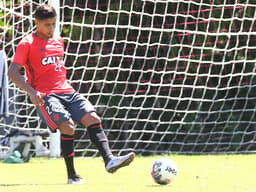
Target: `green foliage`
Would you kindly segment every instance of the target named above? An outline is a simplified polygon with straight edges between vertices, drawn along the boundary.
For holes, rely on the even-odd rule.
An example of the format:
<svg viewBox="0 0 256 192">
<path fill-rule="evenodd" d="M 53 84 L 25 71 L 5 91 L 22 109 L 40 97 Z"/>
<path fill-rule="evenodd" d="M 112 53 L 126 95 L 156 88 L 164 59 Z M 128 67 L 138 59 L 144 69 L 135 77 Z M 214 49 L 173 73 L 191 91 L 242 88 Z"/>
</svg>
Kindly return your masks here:
<svg viewBox="0 0 256 192">
<path fill-rule="evenodd" d="M 253 140 L 250 133 L 254 128 L 255 90 L 255 38 L 253 32 L 256 28 L 255 19 L 256 8 L 253 0 L 212 0 L 192 1 L 168 1 L 164 2 L 132 0 L 119 1 L 113 0 L 105 1 L 81 0 L 77 1 L 65 0 L 62 4 L 61 13 L 65 17 L 60 19 L 65 23 L 61 28 L 67 49 L 67 57 L 68 77 L 75 81 L 74 88 L 79 87 L 79 92 L 87 94 L 91 90 L 89 98 L 93 104 L 99 104 L 99 110 L 103 118 L 103 123 L 111 125 L 113 129 L 134 129 L 140 133 L 129 133 L 130 137 L 136 139 L 162 141 L 169 145 L 147 144 L 148 150 L 154 150 L 159 148 L 163 151 L 169 151 L 196 152 L 203 151 L 207 152 L 255 150 L 256 147 L 250 144 Z M 10 23 L 4 23 L 3 16 L 5 12 L 0 9 L 0 31 L 5 30 L 6 43 L 12 39 L 13 27 Z M 163 134 L 156 134 L 150 138 L 146 135 L 141 136 L 141 128 L 148 130 L 159 129 Z M 197 141 L 209 144 L 198 146 L 190 144 Z M 108 116 L 120 118 L 128 123 L 113 119 L 108 120 Z M 109 137 L 114 138 L 117 133 L 109 131 Z M 11 2 L 19 4 L 21 1 L 7 1 L 7 8 Z M 240 147 L 235 143 L 243 143 L 247 146 Z M 212 130 L 217 130 L 216 135 L 210 134 Z M 126 145 L 133 148 L 133 142 Z M 187 145 L 184 149 L 180 149 L 183 144 Z M 193 133 L 191 138 L 185 134 Z M 27 19 L 22 24 L 26 27 Z M 141 144 L 142 148 L 146 146 L 146 144 Z M 183 143 L 179 146 L 175 143 Z M 204 136 L 199 135 L 206 132 Z M 77 6 L 77 10 L 72 5 Z M 244 135 L 239 133 L 244 131 Z"/>
</svg>

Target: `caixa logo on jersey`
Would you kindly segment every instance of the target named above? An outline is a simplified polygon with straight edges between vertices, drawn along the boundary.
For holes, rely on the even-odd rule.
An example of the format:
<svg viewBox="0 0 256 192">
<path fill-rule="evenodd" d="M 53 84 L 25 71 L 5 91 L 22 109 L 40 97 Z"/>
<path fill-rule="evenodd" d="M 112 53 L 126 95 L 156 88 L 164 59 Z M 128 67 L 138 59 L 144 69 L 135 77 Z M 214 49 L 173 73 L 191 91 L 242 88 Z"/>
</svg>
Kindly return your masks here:
<svg viewBox="0 0 256 192">
<path fill-rule="evenodd" d="M 51 64 L 55 64 L 55 71 L 61 71 L 61 67 L 63 66 L 63 61 L 62 57 L 58 56 L 51 56 L 47 57 L 44 57 L 42 60 L 42 65 L 45 65 L 43 66 Z"/>
<path fill-rule="evenodd" d="M 45 57 L 42 59 L 42 63 L 43 65 L 54 64 L 58 62 L 62 61 L 62 57 L 58 56 L 48 56 L 50 57 Z"/>
</svg>

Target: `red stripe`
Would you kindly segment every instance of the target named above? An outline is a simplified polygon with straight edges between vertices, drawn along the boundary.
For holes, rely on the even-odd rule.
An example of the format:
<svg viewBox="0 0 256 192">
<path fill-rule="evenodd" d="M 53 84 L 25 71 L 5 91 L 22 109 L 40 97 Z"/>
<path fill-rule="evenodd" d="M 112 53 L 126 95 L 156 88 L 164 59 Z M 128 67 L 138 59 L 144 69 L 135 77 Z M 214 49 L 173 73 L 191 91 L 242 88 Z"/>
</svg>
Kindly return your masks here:
<svg viewBox="0 0 256 192">
<path fill-rule="evenodd" d="M 54 131 L 59 127 L 54 123 L 44 107 L 45 106 L 40 106 L 40 109 L 46 121 L 48 126 Z"/>
<path fill-rule="evenodd" d="M 65 137 L 61 136 L 61 140 L 74 140 L 74 137 Z"/>
<path fill-rule="evenodd" d="M 95 125 L 89 127 L 91 128 L 101 128 L 103 126 L 99 124 L 100 125 Z"/>
<path fill-rule="evenodd" d="M 43 106 L 40 107 L 42 114 L 43 112 L 43 115 L 46 121 L 48 126 L 52 129 L 54 130 L 58 127 L 52 120 L 46 110 Z"/>
<path fill-rule="evenodd" d="M 72 152 L 72 153 L 67 156 L 70 157 L 74 156 L 74 152 Z"/>
</svg>

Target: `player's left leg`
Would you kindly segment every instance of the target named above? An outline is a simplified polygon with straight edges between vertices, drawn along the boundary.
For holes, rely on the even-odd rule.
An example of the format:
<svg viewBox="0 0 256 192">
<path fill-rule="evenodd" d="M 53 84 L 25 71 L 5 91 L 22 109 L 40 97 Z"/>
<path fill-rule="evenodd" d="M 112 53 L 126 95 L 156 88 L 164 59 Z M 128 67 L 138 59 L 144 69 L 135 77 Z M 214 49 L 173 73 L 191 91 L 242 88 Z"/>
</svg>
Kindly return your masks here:
<svg viewBox="0 0 256 192">
<path fill-rule="evenodd" d="M 95 109 L 91 103 L 85 98 L 80 94 L 75 92 L 76 93 L 67 94 L 66 109 L 68 110 L 72 117 L 72 119 L 83 124 L 86 128 L 87 126 L 87 131 L 92 142 L 95 144 L 103 158 L 105 162 L 108 162 L 112 157 L 113 156 L 109 148 L 108 141 L 102 127 L 100 118 L 98 116 L 95 111 Z"/>
<path fill-rule="evenodd" d="M 90 112 L 86 114 L 85 114 L 80 121 L 86 128 L 87 126 L 87 132 L 91 141 L 93 142 L 99 151 L 106 165 L 111 159 L 112 159 L 113 155 L 110 149 L 109 145 L 108 140 L 105 134 L 102 126 L 101 121 L 96 112 Z"/>
<path fill-rule="evenodd" d="M 136 154 L 132 152 L 127 154 L 127 155 L 116 157 L 112 155 L 107 138 L 102 127 L 101 121 L 97 114 L 94 112 L 90 112 L 83 116 L 80 122 L 87 127 L 87 131 L 91 140 L 97 147 L 104 160 L 105 164 L 105 167 L 108 172 L 113 173 L 122 167 L 127 166 L 132 162 Z"/>
<path fill-rule="evenodd" d="M 113 156 L 109 146 L 108 140 L 104 132 L 101 122 L 100 118 L 96 113 L 94 108 L 90 102 L 81 95 L 77 93 L 75 93 L 71 95 L 71 99 L 69 100 L 69 104 L 67 107 L 66 105 L 67 109 L 71 114 L 73 119 L 78 122 L 82 123 L 86 128 L 87 126 L 87 132 L 91 140 L 95 145 L 98 149 L 103 158 L 103 159 L 105 163 L 106 170 L 111 173 L 115 172 L 118 169 L 131 163 L 135 156 L 136 155 L 132 152 L 124 156 L 117 157 Z"/>
</svg>

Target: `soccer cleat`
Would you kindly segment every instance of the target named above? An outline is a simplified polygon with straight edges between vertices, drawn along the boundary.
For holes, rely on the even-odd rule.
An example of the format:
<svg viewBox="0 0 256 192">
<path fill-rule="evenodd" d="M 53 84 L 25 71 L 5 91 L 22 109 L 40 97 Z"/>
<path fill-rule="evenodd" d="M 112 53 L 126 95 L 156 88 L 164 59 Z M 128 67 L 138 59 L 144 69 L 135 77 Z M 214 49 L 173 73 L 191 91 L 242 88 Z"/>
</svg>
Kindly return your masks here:
<svg viewBox="0 0 256 192">
<path fill-rule="evenodd" d="M 126 166 L 128 166 L 133 160 L 135 156 L 135 153 L 132 152 L 128 154 L 123 156 L 115 157 L 108 162 L 106 166 L 106 168 L 107 172 L 112 173 L 116 172 L 119 168 Z"/>
<path fill-rule="evenodd" d="M 82 178 L 78 175 L 76 175 L 72 176 L 72 177 L 68 179 L 67 184 L 84 184 L 84 182 Z"/>
</svg>

